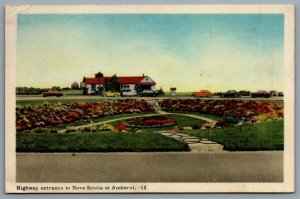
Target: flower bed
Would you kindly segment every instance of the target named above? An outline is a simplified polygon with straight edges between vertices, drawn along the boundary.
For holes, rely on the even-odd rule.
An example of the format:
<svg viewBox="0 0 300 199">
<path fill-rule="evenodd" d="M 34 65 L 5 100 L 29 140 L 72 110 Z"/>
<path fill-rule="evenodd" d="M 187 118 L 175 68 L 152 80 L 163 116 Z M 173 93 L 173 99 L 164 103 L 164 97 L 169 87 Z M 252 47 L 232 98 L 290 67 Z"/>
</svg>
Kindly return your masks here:
<svg viewBox="0 0 300 199">
<path fill-rule="evenodd" d="M 68 104 L 59 104 L 51 105 L 47 104 L 34 106 L 35 105 L 30 105 L 22 107 L 18 106 L 16 108 L 16 128 L 18 132 L 39 127 L 43 127 L 53 125 L 66 124 L 82 120 L 88 120 L 91 118 L 96 118 L 113 115 L 125 113 L 131 113 L 152 112 L 154 111 L 153 107 L 148 104 L 145 100 L 137 100 L 129 99 L 131 100 L 115 101 L 111 102 L 105 101 L 93 103 L 79 102 Z"/>
<path fill-rule="evenodd" d="M 173 119 L 168 117 L 162 116 L 152 116 L 148 117 L 140 117 L 128 120 L 125 121 L 124 124 L 126 127 L 145 128 L 156 128 L 172 126 L 176 124 L 176 121 Z"/>
<path fill-rule="evenodd" d="M 277 119 L 284 118 L 284 104 L 276 104 L 269 102 L 252 101 L 232 100 L 197 100 L 187 99 L 167 99 L 165 100 L 160 100 L 160 105 L 162 110 L 172 112 L 194 112 L 211 114 L 223 117 L 225 119 L 217 121 L 218 122 L 213 125 L 222 127 L 223 126 L 237 124 L 243 125 L 246 124 L 251 124 L 259 122 L 273 120 Z"/>
</svg>

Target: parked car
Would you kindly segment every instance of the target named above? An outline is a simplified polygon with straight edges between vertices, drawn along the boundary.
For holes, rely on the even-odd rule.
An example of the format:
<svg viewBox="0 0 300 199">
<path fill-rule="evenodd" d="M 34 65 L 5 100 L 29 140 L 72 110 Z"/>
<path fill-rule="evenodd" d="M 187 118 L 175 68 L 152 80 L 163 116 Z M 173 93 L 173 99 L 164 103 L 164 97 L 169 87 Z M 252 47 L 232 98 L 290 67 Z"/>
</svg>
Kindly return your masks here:
<svg viewBox="0 0 300 199">
<path fill-rule="evenodd" d="M 144 96 L 155 97 L 159 95 L 160 94 L 156 91 L 150 90 L 143 90 L 143 91 L 138 93 L 139 96 L 143 97 Z"/>
<path fill-rule="evenodd" d="M 276 91 L 272 90 L 271 92 L 270 90 L 271 96 L 279 96 L 279 93 Z"/>
<path fill-rule="evenodd" d="M 283 97 L 284 95 L 284 93 L 283 92 L 279 92 L 278 95 L 279 97 Z"/>
<path fill-rule="evenodd" d="M 110 91 L 106 92 L 102 95 L 105 97 L 119 97 L 122 95 L 118 92 L 115 92 Z"/>
<path fill-rule="evenodd" d="M 222 92 L 220 96 L 223 98 L 226 97 L 231 97 L 236 98 L 240 97 L 240 95 L 237 91 L 233 90 L 228 90 L 227 92 L 223 93 Z"/>
<path fill-rule="evenodd" d="M 202 90 L 199 92 L 194 92 L 193 91 L 192 96 L 197 97 L 211 97 L 212 95 L 212 93 L 210 91 L 206 90 Z"/>
<path fill-rule="evenodd" d="M 54 96 L 58 97 L 63 96 L 63 92 L 61 91 L 56 90 L 52 89 L 50 89 L 47 91 L 42 93 L 42 95 L 43 97 Z"/>
<path fill-rule="evenodd" d="M 252 92 L 251 95 L 252 98 L 259 97 L 263 97 L 268 98 L 272 96 L 272 94 L 273 93 L 262 90 L 260 90 L 256 92 Z"/>
</svg>

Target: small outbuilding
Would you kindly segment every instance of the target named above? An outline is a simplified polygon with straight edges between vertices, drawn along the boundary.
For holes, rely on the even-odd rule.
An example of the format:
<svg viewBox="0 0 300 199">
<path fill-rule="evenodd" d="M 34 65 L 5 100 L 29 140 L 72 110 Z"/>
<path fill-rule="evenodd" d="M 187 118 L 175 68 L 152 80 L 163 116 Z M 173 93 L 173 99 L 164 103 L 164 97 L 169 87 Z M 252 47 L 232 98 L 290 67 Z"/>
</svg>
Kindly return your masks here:
<svg viewBox="0 0 300 199">
<path fill-rule="evenodd" d="M 171 87 L 170 90 L 170 94 L 171 96 L 175 96 L 176 94 L 176 88 L 175 87 Z"/>
</svg>

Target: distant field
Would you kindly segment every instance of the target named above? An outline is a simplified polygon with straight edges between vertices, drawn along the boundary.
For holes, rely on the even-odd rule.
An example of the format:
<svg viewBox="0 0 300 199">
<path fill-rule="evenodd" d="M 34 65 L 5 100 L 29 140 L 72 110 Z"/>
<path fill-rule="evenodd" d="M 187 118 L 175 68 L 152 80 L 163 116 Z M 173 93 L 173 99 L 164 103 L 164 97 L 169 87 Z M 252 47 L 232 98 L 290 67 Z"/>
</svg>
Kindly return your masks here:
<svg viewBox="0 0 300 199">
<path fill-rule="evenodd" d="M 176 96 L 191 96 L 192 94 L 192 92 L 176 92 Z M 169 91 L 165 92 L 166 97 L 167 96 L 170 96 L 171 95 Z"/>
<path fill-rule="evenodd" d="M 52 99 L 54 98 L 48 99 L 50 98 L 45 98 L 42 100 L 28 100 L 24 99 L 20 100 L 16 100 L 16 105 L 26 106 L 27 105 L 43 105 L 45 103 L 52 104 L 63 103 L 67 104 L 77 102 L 97 102 L 104 101 L 115 100 L 113 99 L 104 99 L 99 97 L 99 99 L 70 99 L 58 98 Z"/>
<path fill-rule="evenodd" d="M 62 92 L 66 95 L 82 95 L 83 91 L 84 90 L 65 90 Z"/>
</svg>

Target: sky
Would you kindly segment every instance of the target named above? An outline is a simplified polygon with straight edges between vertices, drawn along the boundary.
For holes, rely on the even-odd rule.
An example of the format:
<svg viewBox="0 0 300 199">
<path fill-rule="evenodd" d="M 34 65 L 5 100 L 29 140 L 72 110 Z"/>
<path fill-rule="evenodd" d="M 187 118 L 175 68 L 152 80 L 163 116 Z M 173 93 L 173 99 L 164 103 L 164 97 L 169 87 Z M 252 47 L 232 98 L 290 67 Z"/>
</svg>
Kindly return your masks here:
<svg viewBox="0 0 300 199">
<path fill-rule="evenodd" d="M 162 87 L 165 91 L 169 91 L 170 87 L 176 87 L 178 91 L 196 91 L 207 89 L 213 92 L 231 90 L 272 90 L 283 91 L 284 18 L 283 14 L 18 14 L 17 21 L 17 86 L 48 88 L 53 86 L 68 87 L 75 81 L 79 83 L 84 77 L 93 77 L 95 73 L 101 71 L 106 77 L 117 73 L 117 76 L 132 76 L 147 75 L 157 83 L 157 88 Z"/>
</svg>

